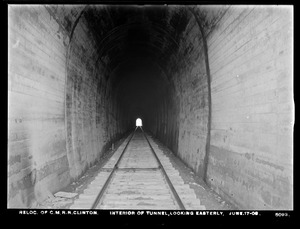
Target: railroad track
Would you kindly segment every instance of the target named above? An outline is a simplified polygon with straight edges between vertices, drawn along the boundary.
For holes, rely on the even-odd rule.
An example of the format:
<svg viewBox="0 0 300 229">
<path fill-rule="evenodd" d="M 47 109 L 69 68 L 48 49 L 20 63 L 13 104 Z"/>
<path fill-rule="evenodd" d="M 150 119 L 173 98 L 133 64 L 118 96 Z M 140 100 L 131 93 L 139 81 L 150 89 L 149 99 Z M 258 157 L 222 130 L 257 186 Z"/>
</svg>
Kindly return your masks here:
<svg viewBox="0 0 300 229">
<path fill-rule="evenodd" d="M 156 143 L 140 128 L 136 128 L 134 132 L 128 136 L 105 165 L 101 169 L 96 177 L 73 204 L 69 209 L 133 209 L 188 210 L 205 210 L 205 206 L 201 205 L 200 201 L 196 196 L 193 190 L 188 185 L 184 183 L 177 170 L 172 165 L 167 156 L 165 156 Z"/>
</svg>

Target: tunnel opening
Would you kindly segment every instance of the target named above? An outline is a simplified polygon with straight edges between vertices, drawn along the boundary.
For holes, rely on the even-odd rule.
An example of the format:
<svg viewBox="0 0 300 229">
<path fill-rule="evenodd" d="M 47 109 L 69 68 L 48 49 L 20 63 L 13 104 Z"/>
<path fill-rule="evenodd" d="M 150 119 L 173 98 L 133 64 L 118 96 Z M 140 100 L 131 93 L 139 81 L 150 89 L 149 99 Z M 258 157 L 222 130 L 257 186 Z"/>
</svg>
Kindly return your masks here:
<svg viewBox="0 0 300 229">
<path fill-rule="evenodd" d="M 271 209 L 279 206 L 287 208 L 291 207 L 292 167 L 292 116 L 293 106 L 290 62 L 292 29 L 290 11 L 285 9 L 270 7 L 198 6 L 146 6 L 90 5 L 74 6 L 40 5 L 36 6 L 12 7 L 9 13 L 9 51 L 11 60 L 9 64 L 9 182 L 10 202 L 12 206 L 28 206 L 33 199 L 45 198 L 47 192 L 55 192 L 73 181 L 77 180 L 107 152 L 112 143 L 128 135 L 136 126 L 137 117 L 142 120 L 143 129 L 166 146 L 201 178 L 206 179 L 207 184 L 225 197 L 234 196 L 230 201 L 242 207 Z"/>
<path fill-rule="evenodd" d="M 142 120 L 139 118 L 137 118 L 136 121 L 136 127 L 142 127 L 143 125 L 142 124 Z"/>
</svg>

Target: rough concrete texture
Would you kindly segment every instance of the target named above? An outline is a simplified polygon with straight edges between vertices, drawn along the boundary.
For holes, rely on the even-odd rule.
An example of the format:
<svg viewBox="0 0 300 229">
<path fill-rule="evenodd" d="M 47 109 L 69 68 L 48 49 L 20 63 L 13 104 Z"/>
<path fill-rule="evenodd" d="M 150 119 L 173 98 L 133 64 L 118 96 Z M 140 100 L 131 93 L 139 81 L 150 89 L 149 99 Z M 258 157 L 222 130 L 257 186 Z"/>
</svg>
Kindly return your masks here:
<svg viewBox="0 0 300 229">
<path fill-rule="evenodd" d="M 9 130 L 8 137 L 8 148 L 9 152 L 8 163 L 8 207 L 25 207 L 31 204 L 32 199 L 42 199 L 46 197 L 48 192 L 57 190 L 69 182 L 69 174 L 66 147 L 64 110 L 65 62 L 66 48 L 60 27 L 44 7 L 35 7 L 17 6 L 9 9 L 9 48 L 8 97 L 9 106 L 8 111 L 9 118 L 8 123 Z"/>
<path fill-rule="evenodd" d="M 9 38 L 8 113 L 9 117 L 8 124 L 9 129 L 8 138 L 8 207 L 29 207 L 33 201 L 42 201 L 54 192 L 64 187 L 83 173 L 85 169 L 96 161 L 103 151 L 120 133 L 121 127 L 116 125 L 116 114 L 114 104 L 110 102 L 111 96 L 104 81 L 96 82 L 95 77 L 103 78 L 102 66 L 94 62 L 96 54 L 87 48 L 94 49 L 95 42 L 87 35 L 85 23 L 80 23 L 72 32 L 72 26 L 80 14 L 82 7 L 30 6 L 10 6 L 9 11 Z M 73 39 L 69 41 L 71 33 Z"/>
<path fill-rule="evenodd" d="M 188 21 L 182 29 L 182 32 L 178 40 L 178 50 L 170 59 L 168 63 L 167 72 L 171 79 L 171 87 L 169 95 L 162 104 L 157 117 L 157 127 L 156 136 L 165 144 L 191 168 L 200 176 L 203 178 L 205 177 L 205 162 L 204 158 L 207 153 L 206 149 L 209 117 L 208 81 L 207 79 L 208 75 L 205 63 L 205 54 L 203 46 L 203 38 L 199 27 L 194 17 L 190 11 L 186 8 L 185 14 Z M 202 24 L 205 31 L 208 34 L 217 21 L 224 13 L 226 7 L 212 8 L 210 14 Z M 203 10 L 195 9 L 204 19 L 208 9 Z"/>
<path fill-rule="evenodd" d="M 207 83 L 207 73 L 204 66 L 204 59 L 203 46 L 199 29 L 191 16 L 179 43 L 179 52 L 171 59 L 170 72 L 174 86 L 172 98 L 165 101 L 159 111 L 157 124 L 159 130 L 156 136 L 178 155 L 183 161 L 199 175 L 203 177 L 204 155 L 208 152 L 208 184 L 221 195 L 241 209 L 292 209 L 292 144 L 293 124 L 292 69 L 292 14 L 290 8 L 284 7 L 273 7 L 205 6 L 195 11 L 202 21 L 208 44 L 208 56 L 211 79 L 212 112 L 211 137 L 209 152 L 205 151 L 208 116 Z M 170 145 L 170 139 L 174 139 Z"/>
<path fill-rule="evenodd" d="M 71 170 L 70 174 L 72 178 L 77 178 L 99 157 L 103 147 L 111 140 L 116 138 L 121 131 L 117 126 L 118 111 L 116 105 L 115 100 L 112 100 L 112 96 L 109 85 L 106 81 L 105 77 L 108 73 L 104 66 L 101 62 L 97 52 L 92 50 L 98 50 L 97 44 L 92 34 L 88 33 L 88 29 L 86 20 L 80 20 L 73 32 L 68 54 L 66 98 L 67 114 L 66 112 L 67 126 L 67 136 L 68 156 Z"/>
<path fill-rule="evenodd" d="M 293 123 L 292 66 L 292 13 L 291 8 L 286 7 L 266 6 L 236 7 L 232 6 L 226 12 L 214 30 L 208 37 L 210 69 L 211 68 L 212 108 L 211 146 L 208 167 L 209 184 L 217 191 L 242 209 L 292 209 L 292 192 L 293 188 L 292 165 L 293 150 L 292 145 Z"/>
<path fill-rule="evenodd" d="M 175 73 L 175 79 L 176 97 L 179 102 L 179 109 L 178 120 L 179 124 L 178 147 L 178 155 L 195 171 L 201 176 L 203 176 L 203 168 L 207 135 L 208 109 L 208 100 L 207 77 L 205 66 L 202 38 L 199 28 L 195 23 L 195 20 L 191 20 L 183 36 L 183 39 L 181 45 L 185 48 L 181 48 L 179 54 L 181 61 L 179 71 Z"/>
</svg>

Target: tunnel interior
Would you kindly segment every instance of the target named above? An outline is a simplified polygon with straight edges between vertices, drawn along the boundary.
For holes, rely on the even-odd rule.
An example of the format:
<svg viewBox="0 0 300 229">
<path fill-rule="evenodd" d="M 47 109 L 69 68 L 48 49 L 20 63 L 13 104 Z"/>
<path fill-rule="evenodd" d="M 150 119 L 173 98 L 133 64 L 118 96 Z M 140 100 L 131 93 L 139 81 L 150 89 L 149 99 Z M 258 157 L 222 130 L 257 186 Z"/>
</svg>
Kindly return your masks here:
<svg viewBox="0 0 300 229">
<path fill-rule="evenodd" d="M 115 122 L 117 132 L 128 132 L 134 128 L 136 118 L 141 117 L 144 123 L 144 129 L 159 137 L 176 153 L 178 146 L 177 140 L 178 136 L 179 102 L 176 98 L 176 91 L 178 97 L 178 90 L 174 78 L 178 75 L 178 65 L 190 65 L 187 56 L 195 63 L 191 64 L 199 67 L 203 73 L 203 88 L 207 89 L 206 74 L 203 65 L 204 57 L 190 44 L 189 50 L 179 47 L 186 35 L 184 32 L 190 32 L 191 28 L 187 28 L 193 16 L 188 8 L 155 6 L 142 7 L 136 6 L 88 6 L 82 10 L 80 15 L 77 19 L 78 23 L 73 26 L 73 32 L 69 43 L 67 73 L 67 123 L 69 152 L 74 152 L 73 146 L 77 147 L 81 133 L 78 129 L 78 107 L 82 106 L 81 101 L 77 99 L 78 94 L 87 92 L 81 88 L 85 76 L 78 74 L 82 68 L 86 69 L 91 76 L 99 91 L 96 108 L 97 115 L 102 116 L 102 110 L 97 108 L 102 104 L 103 96 L 109 99 L 104 101 L 110 104 L 109 108 Z M 203 91 L 201 100 L 205 100 L 201 106 L 206 109 L 203 114 L 207 116 L 208 105 L 207 90 Z M 202 125 L 207 125 L 208 117 L 203 117 Z M 201 44 L 201 36 L 198 28 L 197 40 Z M 88 32 L 83 39 L 82 28 Z M 199 65 L 196 58 L 202 58 Z M 207 134 L 204 129 L 203 134 L 205 139 Z M 81 61 L 83 55 L 87 62 Z M 190 55 L 191 51 L 199 54 Z M 83 65 L 77 71 L 78 65 Z M 88 160 L 83 159 L 83 165 Z M 87 40 L 90 44 L 86 47 Z M 198 167 L 203 166 L 198 163 Z M 173 69 L 176 65 L 177 69 Z"/>
<path fill-rule="evenodd" d="M 150 127 L 154 125 L 159 110 L 163 105 L 164 101 L 173 102 L 168 100 L 172 95 L 174 88 L 170 87 L 171 83 L 170 75 L 167 71 L 169 61 L 172 56 L 176 56 L 179 48 L 178 44 L 183 31 L 187 25 L 188 21 L 188 13 L 184 10 L 178 11 L 174 15 L 165 7 L 111 6 L 104 9 L 101 7 L 89 7 L 89 9 L 85 10 L 82 16 L 96 38 L 96 42 L 99 49 L 97 52 L 99 60 L 106 60 L 105 66 L 110 72 L 105 80 L 109 81 L 117 106 L 127 117 L 130 122 L 128 128 L 132 127 L 133 121 L 138 117 L 142 117 L 144 121 L 146 129 L 151 129 Z"/>
<path fill-rule="evenodd" d="M 30 206 L 33 202 L 45 199 L 49 192 L 53 193 L 82 177 L 85 172 L 102 159 L 113 143 L 127 136 L 136 126 L 136 119 L 141 117 L 143 129 L 167 147 L 214 190 L 236 206 L 248 209 L 290 209 L 292 205 L 293 171 L 292 155 L 293 123 L 292 45 L 292 12 L 290 7 L 209 5 L 200 6 L 184 5 L 131 6 L 119 5 L 49 5 L 21 6 L 9 6 L 8 15 L 8 115 L 8 205 L 13 207 Z"/>
</svg>

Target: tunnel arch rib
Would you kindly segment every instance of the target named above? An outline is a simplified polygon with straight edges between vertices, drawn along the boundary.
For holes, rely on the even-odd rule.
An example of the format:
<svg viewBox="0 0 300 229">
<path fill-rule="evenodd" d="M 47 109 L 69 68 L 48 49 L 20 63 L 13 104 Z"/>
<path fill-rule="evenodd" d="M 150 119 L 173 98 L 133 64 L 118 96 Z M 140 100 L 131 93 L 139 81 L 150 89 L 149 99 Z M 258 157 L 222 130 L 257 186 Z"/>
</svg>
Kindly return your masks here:
<svg viewBox="0 0 300 229">
<path fill-rule="evenodd" d="M 65 83 L 64 88 L 65 102 L 64 107 L 65 105 L 65 124 L 66 132 L 65 130 L 66 138 L 66 146 L 68 162 L 70 169 L 71 170 L 72 170 L 71 166 L 74 162 L 73 156 L 71 156 L 73 153 L 72 140 L 69 139 L 70 132 L 72 131 L 72 127 L 70 122 L 69 124 L 69 116 L 68 103 L 71 98 L 68 97 L 67 86 L 68 88 L 68 83 L 69 67 L 68 69 L 69 63 L 69 59 L 71 46 L 74 32 L 83 14 L 89 6 L 90 5 L 86 5 L 79 13 L 79 14 L 72 25 L 72 27 L 69 36 L 69 41 L 67 47 L 66 53 L 65 74 Z M 77 177 L 73 175 L 73 179 Z"/>
<path fill-rule="evenodd" d="M 207 170 L 209 161 L 210 145 L 210 139 L 211 121 L 211 117 L 212 113 L 211 108 L 212 110 L 211 102 L 212 104 L 211 97 L 211 80 L 209 62 L 208 51 L 207 42 L 204 30 L 199 18 L 198 17 L 194 9 L 193 8 L 189 8 L 195 18 L 196 21 L 201 33 L 203 41 L 204 52 L 205 58 L 205 64 L 207 77 L 208 95 L 208 104 L 209 110 L 207 126 L 207 134 L 206 147 L 206 151 L 204 159 L 204 163 L 203 172 L 202 171 L 204 181 L 207 182 Z"/>
</svg>

